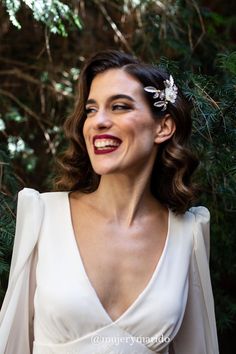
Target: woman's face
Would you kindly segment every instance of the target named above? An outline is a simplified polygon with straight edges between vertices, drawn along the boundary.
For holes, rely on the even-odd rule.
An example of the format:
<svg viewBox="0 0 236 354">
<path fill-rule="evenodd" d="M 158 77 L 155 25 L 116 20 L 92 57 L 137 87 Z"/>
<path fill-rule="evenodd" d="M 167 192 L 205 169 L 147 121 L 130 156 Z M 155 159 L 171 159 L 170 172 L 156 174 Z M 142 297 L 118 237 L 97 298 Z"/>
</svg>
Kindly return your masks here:
<svg viewBox="0 0 236 354">
<path fill-rule="evenodd" d="M 158 121 L 154 120 L 152 114 L 143 94 L 143 88 L 139 82 L 134 78 L 121 69 L 111 69 L 99 74 L 93 79 L 91 86 L 86 106 L 87 117 L 84 124 L 83 131 L 87 149 L 92 166 L 95 172 L 100 175 L 118 173 L 136 173 L 154 162 L 157 151 L 157 146 L 155 140 Z"/>
</svg>

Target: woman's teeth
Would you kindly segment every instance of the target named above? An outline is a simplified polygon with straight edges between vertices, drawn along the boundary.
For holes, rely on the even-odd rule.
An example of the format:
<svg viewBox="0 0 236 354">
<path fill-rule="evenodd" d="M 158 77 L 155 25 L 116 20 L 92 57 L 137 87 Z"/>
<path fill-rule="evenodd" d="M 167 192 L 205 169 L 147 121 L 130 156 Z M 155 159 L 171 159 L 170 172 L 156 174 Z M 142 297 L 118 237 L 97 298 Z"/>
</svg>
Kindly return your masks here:
<svg viewBox="0 0 236 354">
<path fill-rule="evenodd" d="M 110 140 L 106 139 L 98 139 L 100 140 L 95 140 L 94 145 L 96 148 L 100 148 L 115 147 L 119 146 L 121 144 L 117 141 L 113 140 L 109 139 Z"/>
</svg>

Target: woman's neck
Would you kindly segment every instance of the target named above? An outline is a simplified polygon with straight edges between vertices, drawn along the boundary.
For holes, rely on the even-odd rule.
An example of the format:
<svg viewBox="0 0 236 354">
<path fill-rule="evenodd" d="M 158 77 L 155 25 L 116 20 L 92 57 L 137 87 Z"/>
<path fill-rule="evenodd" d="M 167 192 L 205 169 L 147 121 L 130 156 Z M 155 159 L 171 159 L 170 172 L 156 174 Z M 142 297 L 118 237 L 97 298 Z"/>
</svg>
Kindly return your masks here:
<svg viewBox="0 0 236 354">
<path fill-rule="evenodd" d="M 160 203 L 153 197 L 150 191 L 150 181 L 144 176 L 129 176 L 122 174 L 115 174 L 113 175 L 105 175 L 101 177 L 100 183 L 98 188 L 94 193 L 94 201 L 98 207 L 109 220 L 113 220 L 127 227 L 132 226 L 137 217 L 143 217 L 154 208 L 161 207 Z"/>
</svg>

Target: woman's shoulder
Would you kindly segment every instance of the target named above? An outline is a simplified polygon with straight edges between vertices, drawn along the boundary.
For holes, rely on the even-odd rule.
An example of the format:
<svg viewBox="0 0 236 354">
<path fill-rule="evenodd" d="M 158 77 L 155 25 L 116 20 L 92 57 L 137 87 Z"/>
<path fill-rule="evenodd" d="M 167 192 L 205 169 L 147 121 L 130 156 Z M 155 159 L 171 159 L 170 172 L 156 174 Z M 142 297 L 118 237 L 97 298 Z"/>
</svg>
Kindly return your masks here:
<svg viewBox="0 0 236 354">
<path fill-rule="evenodd" d="M 210 212 L 208 208 L 204 206 L 197 206 L 195 207 L 191 207 L 188 212 L 192 214 L 194 218 L 194 225 L 193 229 L 195 248 L 196 250 L 205 248 L 206 254 L 208 259 L 209 259 L 210 251 Z"/>
<path fill-rule="evenodd" d="M 186 213 L 180 214 L 173 214 L 176 216 L 176 220 L 178 220 L 181 222 L 188 222 L 196 224 L 208 224 L 210 220 L 210 212 L 208 208 L 204 206 L 200 205 L 202 206 L 195 206 L 191 207 L 184 212 Z"/>
<path fill-rule="evenodd" d="M 201 229 L 204 231 L 209 228 L 210 221 L 210 217 L 211 217 L 209 209 L 207 207 L 200 205 L 202 206 L 195 206 L 188 209 L 185 214 L 189 219 L 190 217 L 192 221 L 197 229 Z"/>
<path fill-rule="evenodd" d="M 188 211 L 188 212 L 192 213 L 195 217 L 197 219 L 208 222 L 210 219 L 210 212 L 208 208 L 204 206 L 200 205 L 202 206 L 197 206 L 189 208 Z"/>
<path fill-rule="evenodd" d="M 209 230 L 211 214 L 208 208 L 204 206 L 195 206 L 197 207 L 192 207 L 187 211 L 193 215 L 193 218 L 195 222 L 195 228 L 199 230 L 204 234 L 209 234 Z"/>
<path fill-rule="evenodd" d="M 44 209 L 53 205 L 60 205 L 60 201 L 66 197 L 66 199 L 69 192 L 67 191 L 54 191 L 40 192 L 39 190 L 32 188 L 24 187 L 26 188 L 24 188 L 18 192 L 18 206 L 19 204 L 21 209 L 27 209 L 30 213 L 30 209 L 32 212 L 32 208 L 28 207 L 31 205 L 34 206 L 34 211 L 37 206 L 43 209 Z"/>
<path fill-rule="evenodd" d="M 46 198 L 53 198 L 62 194 L 67 194 L 70 192 L 68 191 L 53 191 L 41 192 L 36 189 L 32 188 L 25 187 L 18 192 L 18 196 L 25 196 L 25 197 L 29 196 L 36 197 L 41 198 L 39 197 Z"/>
<path fill-rule="evenodd" d="M 203 246 L 203 244 L 200 245 L 202 239 L 204 241 L 206 250 L 209 255 L 210 237 L 210 212 L 208 208 L 202 205 L 196 206 L 191 207 L 184 213 L 180 215 L 179 214 L 174 218 L 175 226 L 175 230 L 178 225 L 180 230 L 184 229 L 189 231 L 190 238 L 193 243 L 194 248 Z M 184 234 L 186 239 L 186 231 Z"/>
<path fill-rule="evenodd" d="M 37 189 L 29 188 L 23 188 L 18 192 L 17 199 L 17 203 L 18 215 L 21 210 L 29 211 L 32 210 L 32 207 L 42 206 L 42 202 L 39 191 L 35 190 Z"/>
</svg>

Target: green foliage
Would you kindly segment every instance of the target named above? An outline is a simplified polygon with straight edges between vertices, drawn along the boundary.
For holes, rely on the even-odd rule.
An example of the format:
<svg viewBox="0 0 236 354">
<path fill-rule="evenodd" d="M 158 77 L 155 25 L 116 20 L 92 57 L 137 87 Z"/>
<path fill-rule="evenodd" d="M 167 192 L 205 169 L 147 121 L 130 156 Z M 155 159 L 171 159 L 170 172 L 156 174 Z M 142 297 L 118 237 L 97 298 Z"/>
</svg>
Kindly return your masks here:
<svg viewBox="0 0 236 354">
<path fill-rule="evenodd" d="M 212 278 L 216 307 L 217 322 L 219 333 L 226 337 L 225 332 L 234 328 L 236 315 L 236 304 L 234 291 L 236 275 L 235 250 L 236 244 L 234 223 L 236 211 L 236 133 L 235 124 L 236 102 L 236 78 L 235 74 L 236 56 L 234 52 L 218 53 L 214 66 L 214 75 L 204 75 L 186 71 L 181 73 L 178 63 L 162 58 L 160 63 L 173 72 L 175 76 L 180 78 L 179 85 L 183 90 L 186 96 L 192 100 L 194 106 L 193 115 L 193 135 L 192 140 L 194 149 L 198 154 L 201 161 L 197 180 L 203 187 L 204 192 L 200 202 L 208 207 L 211 213 L 211 262 Z"/>
<path fill-rule="evenodd" d="M 236 71 L 236 53 L 235 51 L 231 53 L 219 53 L 218 56 L 218 64 L 221 69 L 224 70 L 230 74 L 231 74 L 233 79 L 235 79 Z M 234 74 L 234 78 L 233 76 Z"/>
<path fill-rule="evenodd" d="M 16 16 L 17 13 L 23 5 L 27 6 L 32 12 L 34 19 L 37 21 L 44 23 L 51 33 L 58 34 L 63 36 L 67 36 L 68 34 L 65 23 L 66 21 L 80 29 L 82 28 L 81 22 L 78 15 L 69 6 L 58 0 L 2 0 L 5 7 L 9 15 L 9 17 L 13 25 L 19 29 L 21 29 L 21 25 L 17 19 Z"/>
<path fill-rule="evenodd" d="M 0 303 L 1 303 L 7 287 L 9 268 L 12 250 L 13 240 L 15 228 L 15 214 L 16 204 L 15 199 L 17 192 L 19 189 L 19 185 L 17 177 L 13 171 L 10 158 L 5 145 L 0 144 L 0 182 L 1 186 L 0 201 L 0 264 Z"/>
<path fill-rule="evenodd" d="M 15 220 L 13 216 L 12 211 L 10 208 L 11 199 L 0 195 L 0 212 L 1 216 L 0 223 L 0 260 L 1 258 L 0 267 L 0 298 L 2 301 L 6 288 L 9 270 L 9 263 L 11 254 L 12 244 L 14 233 Z"/>
</svg>

